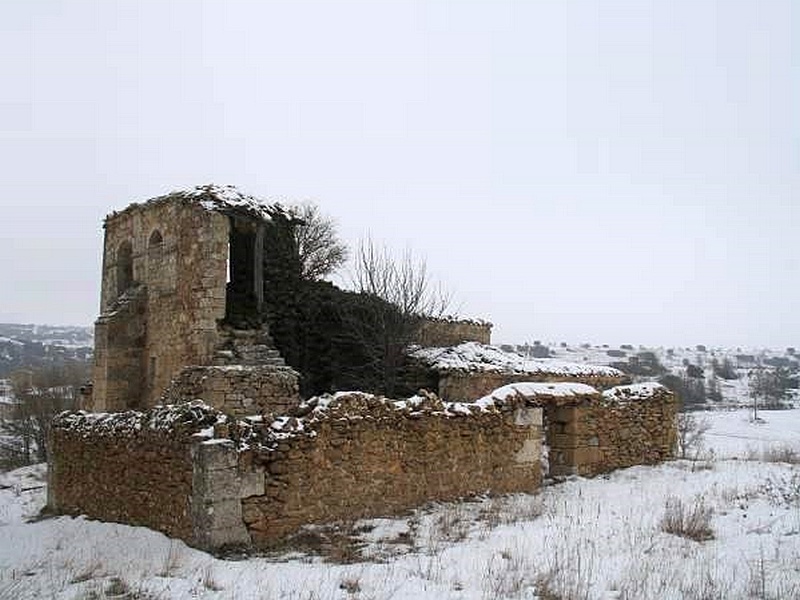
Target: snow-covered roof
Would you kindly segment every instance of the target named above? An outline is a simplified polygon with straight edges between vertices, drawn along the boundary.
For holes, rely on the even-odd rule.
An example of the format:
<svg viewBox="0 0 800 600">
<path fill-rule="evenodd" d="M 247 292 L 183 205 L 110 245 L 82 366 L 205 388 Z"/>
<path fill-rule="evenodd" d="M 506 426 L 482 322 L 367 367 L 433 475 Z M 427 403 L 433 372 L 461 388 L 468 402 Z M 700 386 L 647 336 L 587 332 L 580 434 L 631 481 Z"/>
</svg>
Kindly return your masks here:
<svg viewBox="0 0 800 600">
<path fill-rule="evenodd" d="M 272 215 L 284 211 L 280 204 L 275 203 L 270 204 L 254 196 L 245 193 L 232 185 L 225 185 L 207 184 L 188 189 L 171 191 L 167 194 L 150 199 L 142 204 L 136 203 L 130 205 L 126 210 L 135 207 L 176 199 L 192 201 L 208 210 L 229 213 L 244 214 L 268 221 L 272 219 Z M 113 216 L 120 213 L 112 213 Z"/>
<path fill-rule="evenodd" d="M 668 392 L 667 388 L 660 384 L 655 382 L 645 382 L 636 384 L 617 386 L 609 389 L 603 392 L 603 397 L 607 400 L 612 400 L 616 401 L 623 400 L 645 400 L 664 392 Z"/>
<path fill-rule="evenodd" d="M 442 348 L 415 348 L 408 352 L 410 356 L 439 371 L 478 371 L 529 374 L 533 375 L 544 374 L 576 377 L 581 376 L 624 377 L 624 373 L 612 367 L 573 363 L 550 359 L 535 359 L 527 358 L 515 352 L 508 352 L 494 346 L 471 342 L 466 342 L 457 346 Z"/>
</svg>

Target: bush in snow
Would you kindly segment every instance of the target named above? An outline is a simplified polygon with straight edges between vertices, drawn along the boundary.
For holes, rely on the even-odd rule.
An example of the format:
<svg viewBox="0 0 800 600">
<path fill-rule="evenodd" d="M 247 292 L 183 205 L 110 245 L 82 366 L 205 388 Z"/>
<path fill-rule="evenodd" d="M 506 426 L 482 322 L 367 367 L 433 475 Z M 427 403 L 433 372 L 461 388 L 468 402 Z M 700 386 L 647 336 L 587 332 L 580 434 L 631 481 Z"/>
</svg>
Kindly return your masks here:
<svg viewBox="0 0 800 600">
<path fill-rule="evenodd" d="M 706 505 L 702 497 L 695 498 L 693 505 L 688 506 L 678 497 L 668 497 L 665 503 L 665 511 L 661 521 L 661 528 L 664 532 L 691 539 L 698 542 L 713 539 L 714 535 L 710 523 L 713 510 Z"/>
</svg>

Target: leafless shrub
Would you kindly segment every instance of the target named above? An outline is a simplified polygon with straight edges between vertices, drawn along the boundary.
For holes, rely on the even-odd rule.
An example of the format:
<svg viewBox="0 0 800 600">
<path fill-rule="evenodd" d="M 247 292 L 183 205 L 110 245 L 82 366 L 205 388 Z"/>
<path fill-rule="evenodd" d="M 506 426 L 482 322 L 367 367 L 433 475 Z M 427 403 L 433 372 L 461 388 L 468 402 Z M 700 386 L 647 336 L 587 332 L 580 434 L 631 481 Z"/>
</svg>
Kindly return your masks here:
<svg viewBox="0 0 800 600">
<path fill-rule="evenodd" d="M 420 554 L 415 554 L 416 562 L 412 567 L 411 573 L 415 576 L 425 580 L 436 582 L 440 582 L 443 577 L 443 569 L 441 553 L 428 556 Z"/>
<path fill-rule="evenodd" d="M 790 578 L 785 572 L 771 574 L 768 568 L 763 547 L 762 547 L 756 560 L 750 563 L 749 567 L 750 571 L 748 581 L 748 597 L 760 600 L 781 600 L 785 598 L 800 598 L 800 586 L 794 577 Z"/>
<path fill-rule="evenodd" d="M 354 521 L 342 521 L 322 525 L 307 525 L 280 543 L 273 546 L 272 550 L 279 554 L 293 552 L 321 556 L 327 561 L 339 564 L 349 564 L 363 560 L 362 551 L 365 544 L 358 538 L 363 529 L 357 528 Z"/>
<path fill-rule="evenodd" d="M 95 561 L 78 572 L 69 580 L 71 584 L 75 584 L 85 582 L 102 576 L 102 567 L 99 561 Z"/>
<path fill-rule="evenodd" d="M 539 575 L 536 579 L 535 585 L 536 597 L 540 600 L 566 600 L 565 597 L 555 591 L 554 586 L 554 575 L 552 571 L 547 572 Z"/>
<path fill-rule="evenodd" d="M 174 540 L 170 540 L 168 551 L 163 560 L 161 570 L 156 574 L 161 577 L 171 577 L 175 575 L 180 568 L 183 561 L 182 550 L 180 544 Z"/>
<path fill-rule="evenodd" d="M 582 529 L 580 519 L 577 520 L 578 528 L 560 530 L 550 546 L 550 555 L 546 557 L 546 566 L 538 572 L 535 584 L 535 588 L 539 597 L 549 600 L 589 600 L 592 583 L 595 579 L 598 562 L 597 549 L 592 540 L 579 534 L 578 530 Z"/>
<path fill-rule="evenodd" d="M 375 303 L 373 313 L 368 324 L 362 324 L 369 329 L 364 334 L 376 341 L 380 359 L 379 366 L 382 392 L 390 397 L 397 387 L 402 387 L 400 374 L 406 359 L 406 348 L 415 342 L 425 317 L 441 317 L 446 315 L 452 302 L 451 295 L 434 282 L 424 259 L 416 257 L 409 249 L 398 258 L 385 246 L 378 245 L 372 239 L 368 238 L 360 243 L 353 258 L 352 286 L 356 292 L 378 298 L 384 302 Z"/>
<path fill-rule="evenodd" d="M 793 447 L 788 444 L 783 444 L 775 446 L 771 446 L 759 452 L 751 450 L 748 454 L 748 459 L 774 463 L 800 464 L 800 453 L 797 448 Z"/>
<path fill-rule="evenodd" d="M 800 509 L 800 472 L 792 472 L 794 473 L 768 477 L 759 488 L 759 493 L 771 503 L 777 506 L 795 507 Z"/>
<path fill-rule="evenodd" d="M 673 534 L 700 542 L 713 539 L 714 534 L 710 524 L 713 512 L 712 508 L 707 506 L 702 497 L 696 497 L 691 507 L 687 507 L 680 498 L 672 496 L 666 499 L 664 514 L 661 521 L 661 530 L 667 533 Z"/>
<path fill-rule="evenodd" d="M 113 577 L 105 588 L 104 593 L 106 597 L 127 597 L 130 591 L 129 586 L 123 580 L 118 577 Z"/>
<path fill-rule="evenodd" d="M 470 521 L 466 516 L 460 505 L 456 504 L 446 504 L 436 515 L 432 525 L 431 538 L 434 540 L 450 542 L 459 542 L 465 540 L 468 536 L 470 528 Z"/>
<path fill-rule="evenodd" d="M 742 505 L 748 503 L 759 496 L 760 494 L 759 490 L 752 488 L 728 487 L 723 489 L 719 492 L 719 496 L 726 504 L 733 505 Z"/>
<path fill-rule="evenodd" d="M 677 414 L 676 423 L 676 454 L 680 459 L 697 458 L 702 449 L 705 434 L 711 426 L 708 420 L 696 417 L 694 413 L 688 412 L 682 412 Z"/>
<path fill-rule="evenodd" d="M 339 585 L 339 588 L 343 590 L 347 593 L 352 595 L 357 593 L 361 591 L 360 578 L 353 576 L 349 576 L 342 580 Z"/>
<path fill-rule="evenodd" d="M 424 258 L 417 257 L 408 249 L 398 258 L 385 246 L 378 245 L 373 239 L 361 240 L 354 257 L 353 285 L 358 292 L 374 295 L 397 307 L 402 314 L 411 317 L 427 316 L 440 317 L 446 314 L 452 303 L 452 296 L 433 280 Z"/>
<path fill-rule="evenodd" d="M 767 581 L 763 546 L 760 550 L 759 558 L 755 563 L 750 565 L 749 590 L 750 597 L 754 598 L 763 599 L 767 599 L 766 589 Z"/>
<path fill-rule="evenodd" d="M 211 591 L 220 591 L 224 589 L 216 580 L 214 576 L 213 567 L 211 563 L 205 565 L 202 576 L 202 583 L 204 588 Z"/>
<path fill-rule="evenodd" d="M 691 462 L 691 472 L 708 471 L 714 470 L 715 466 L 715 454 L 713 450 L 708 450 L 706 451 L 701 451 L 696 453 L 695 456 Z"/>
<path fill-rule="evenodd" d="M 87 365 L 83 363 L 77 363 L 59 367 L 15 371 L 10 375 L 16 400 L 11 417 L 1 423 L 5 434 L 0 441 L 0 462 L 10 467 L 37 462 L 45 462 L 47 458 L 47 442 L 49 435 L 51 421 L 55 415 L 63 411 L 75 408 L 79 395 L 78 390 L 86 376 Z"/>
<path fill-rule="evenodd" d="M 522 553 L 506 549 L 491 558 L 484 575 L 484 596 L 488 599 L 519 597 L 527 587 L 532 587 L 528 579 L 528 573 L 529 569 Z"/>
<path fill-rule="evenodd" d="M 730 585 L 718 580 L 710 573 L 708 572 L 702 575 L 681 583 L 680 588 L 681 598 L 685 600 L 715 600 L 721 598 L 727 598 L 731 597 L 731 592 Z"/>
</svg>

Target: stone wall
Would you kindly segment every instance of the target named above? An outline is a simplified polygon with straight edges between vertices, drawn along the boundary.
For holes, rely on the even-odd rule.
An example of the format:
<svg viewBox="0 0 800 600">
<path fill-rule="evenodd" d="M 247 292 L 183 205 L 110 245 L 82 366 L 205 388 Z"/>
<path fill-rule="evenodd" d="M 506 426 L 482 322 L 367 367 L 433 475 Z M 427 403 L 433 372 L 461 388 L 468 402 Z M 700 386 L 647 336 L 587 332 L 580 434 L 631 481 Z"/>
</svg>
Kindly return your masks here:
<svg viewBox="0 0 800 600">
<path fill-rule="evenodd" d="M 475 493 L 531 492 L 541 482 L 542 409 L 520 406 L 503 408 L 445 404 L 433 397 L 396 402 L 354 392 L 316 400 L 298 407 L 294 417 L 282 417 L 271 423 L 256 419 L 235 422 L 201 402 L 107 415 L 67 412 L 53 421 L 48 505 L 52 511 L 151 527 L 203 548 L 218 548 L 233 544 L 269 545 L 306 524 L 344 519 L 394 514 L 432 500 L 452 500 Z"/>
<path fill-rule="evenodd" d="M 165 403 L 176 403 L 186 399 L 201 399 L 207 404 L 223 412 L 240 417 L 267 413 L 284 414 L 297 407 L 300 402 L 298 379 L 298 373 L 289 367 L 252 365 L 202 366 L 185 367 L 170 384 L 161 399 Z"/>
<path fill-rule="evenodd" d="M 636 465 L 660 463 L 672 457 L 676 433 L 675 425 L 677 402 L 673 394 L 664 388 L 656 389 L 646 398 L 626 396 L 625 391 L 629 386 L 622 386 L 604 394 L 593 401 L 567 405 L 545 402 L 546 439 L 549 450 L 550 475 L 558 476 L 574 474 L 592 476 Z"/>
<path fill-rule="evenodd" d="M 490 344 L 492 324 L 484 321 L 440 319 L 425 319 L 421 326 L 416 343 L 425 347 L 438 347 L 453 346 L 470 341 L 486 344 Z"/>
<path fill-rule="evenodd" d="M 550 475 L 593 475 L 628 466 L 657 463 L 670 457 L 675 437 L 675 397 L 657 383 L 616 387 L 601 393 L 583 383 L 513 383 L 474 403 L 448 403 L 429 393 L 398 402 L 354 391 L 313 399 L 295 407 L 288 416 L 238 419 L 224 414 L 200 401 L 115 414 L 65 413 L 53 420 L 48 504 L 53 511 L 152 527 L 200 547 L 213 549 L 231 545 L 267 546 L 309 524 L 395 514 L 431 501 L 445 501 L 482 493 L 532 492 L 540 486 L 546 434 Z"/>
<path fill-rule="evenodd" d="M 147 290 L 144 286 L 138 285 L 131 288 L 115 302 L 114 311 L 103 315 L 95 322 L 94 381 L 91 397 L 103 399 L 102 406 L 97 406 L 104 410 L 115 411 L 130 408 L 138 408 L 143 394 L 142 386 L 143 382 L 142 372 L 145 359 L 144 344 L 146 333 Z"/>
<path fill-rule="evenodd" d="M 531 492 L 539 487 L 541 479 L 541 411 L 537 409 L 482 410 L 474 406 L 455 410 L 436 399 L 400 409 L 384 400 L 364 394 L 337 395 L 336 401 L 315 417 L 303 419 L 299 434 L 276 440 L 275 447 L 256 459 L 267 468 L 266 495 L 247 498 L 243 501 L 243 517 L 256 545 L 268 544 L 296 530 L 303 524 L 395 514 L 433 500 L 451 500 L 477 493 Z"/>
<path fill-rule="evenodd" d="M 231 439 L 212 439 L 208 432 L 225 417 L 199 401 L 173 406 L 161 406 L 146 412 L 130 411 L 113 414 L 83 413 L 63 413 L 55 419 L 51 430 L 48 472 L 48 510 L 55 513 L 82 514 L 95 519 L 149 527 L 202 548 L 211 549 L 250 544 L 250 537 L 242 521 L 241 497 L 264 492 L 264 472 L 238 468 L 240 453 Z"/>
<path fill-rule="evenodd" d="M 123 413 L 123 418 L 114 418 L 107 415 L 71 413 L 56 418 L 51 429 L 48 498 L 50 511 L 69 514 L 85 514 L 92 518 L 135 525 L 143 525 L 182 539 L 192 539 L 191 503 L 193 466 L 191 456 L 191 436 L 199 427 L 163 429 L 149 426 L 150 419 L 139 413 Z"/>
</svg>

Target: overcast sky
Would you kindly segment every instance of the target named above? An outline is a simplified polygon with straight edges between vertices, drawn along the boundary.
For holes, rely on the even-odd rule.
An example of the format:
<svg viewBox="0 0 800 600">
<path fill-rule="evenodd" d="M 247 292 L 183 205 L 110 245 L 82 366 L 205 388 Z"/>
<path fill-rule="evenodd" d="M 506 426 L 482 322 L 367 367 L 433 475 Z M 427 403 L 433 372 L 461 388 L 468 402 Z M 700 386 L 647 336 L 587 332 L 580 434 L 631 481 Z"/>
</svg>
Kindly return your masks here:
<svg viewBox="0 0 800 600">
<path fill-rule="evenodd" d="M 0 255 L 0 321 L 90 325 L 98 310 L 103 216 L 132 202 L 203 183 L 234 184 L 244 191 L 271 200 L 316 202 L 339 222 L 343 238 L 353 243 L 368 232 L 399 250 L 408 245 L 427 257 L 429 269 L 454 291 L 462 314 L 495 322 L 495 341 L 555 341 L 665 345 L 800 346 L 799 168 L 800 162 L 800 9 L 789 0 L 388 0 L 374 1 L 28 0 L 0 2 L 0 146 L 2 249 Z"/>
</svg>

